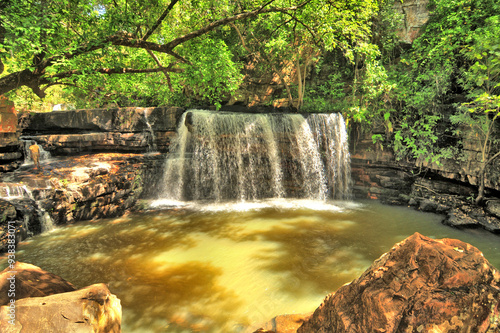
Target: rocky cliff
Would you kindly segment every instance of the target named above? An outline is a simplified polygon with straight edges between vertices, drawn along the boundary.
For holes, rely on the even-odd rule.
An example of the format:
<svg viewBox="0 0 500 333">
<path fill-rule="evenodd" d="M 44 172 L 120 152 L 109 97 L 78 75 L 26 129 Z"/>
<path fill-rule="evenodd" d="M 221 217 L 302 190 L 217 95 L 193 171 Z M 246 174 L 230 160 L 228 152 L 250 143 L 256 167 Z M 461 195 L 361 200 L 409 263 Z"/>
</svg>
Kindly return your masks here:
<svg viewBox="0 0 500 333">
<path fill-rule="evenodd" d="M 479 226 L 496 233 L 500 233 L 500 164 L 496 162 L 488 166 L 486 174 L 487 199 L 485 206 L 477 206 L 474 202 L 474 198 L 477 194 L 477 176 L 480 153 L 480 149 L 476 141 L 465 136 L 463 140 L 465 160 L 442 160 L 440 164 L 411 160 L 400 161 L 396 159 L 390 147 L 374 146 L 370 132 L 355 140 L 351 140 L 351 166 L 354 197 L 360 199 L 377 199 L 389 204 L 406 205 L 425 211 L 443 214 L 445 218 L 443 223 L 458 227 L 474 227 Z"/>
</svg>

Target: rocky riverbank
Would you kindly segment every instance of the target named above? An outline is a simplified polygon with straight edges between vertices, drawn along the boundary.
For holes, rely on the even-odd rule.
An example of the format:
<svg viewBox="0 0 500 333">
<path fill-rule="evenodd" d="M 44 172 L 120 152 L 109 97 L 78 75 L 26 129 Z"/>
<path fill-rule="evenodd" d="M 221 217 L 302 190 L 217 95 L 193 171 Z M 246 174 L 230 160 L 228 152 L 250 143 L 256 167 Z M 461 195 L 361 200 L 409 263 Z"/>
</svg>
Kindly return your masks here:
<svg viewBox="0 0 500 333">
<path fill-rule="evenodd" d="M 489 166 L 486 175 L 486 202 L 484 206 L 475 205 L 474 199 L 477 193 L 478 152 L 480 149 L 475 141 L 469 142 L 465 145 L 468 149 L 465 153 L 469 158 L 462 161 L 446 160 L 439 164 L 414 161 L 397 161 L 390 148 L 381 149 L 374 146 L 370 137 L 366 135 L 352 144 L 351 151 L 351 167 L 354 197 L 360 199 L 369 199 L 380 200 L 385 203 L 397 205 L 406 205 L 422 211 L 437 213 L 443 215 L 443 223 L 455 227 L 480 227 L 495 233 L 500 233 L 500 166 L 497 162 Z"/>
<path fill-rule="evenodd" d="M 448 239 L 435 240 L 416 233 L 395 246 L 379 258 L 359 277 L 326 297 L 323 302 L 312 314 L 279 316 L 248 331 L 258 333 L 361 332 L 438 332 L 447 333 L 467 331 L 482 333 L 497 333 L 500 328 L 500 274 L 475 247 L 458 240 Z M 103 284 L 96 284 L 78 290 L 70 283 L 33 265 L 18 263 L 13 268 L 16 272 L 16 298 L 13 325 L 8 321 L 11 309 L 7 291 L 10 287 L 9 268 L 0 273 L 0 329 L 15 333 L 28 328 L 37 332 L 40 327 L 47 328 L 47 319 L 55 331 L 69 331 L 80 329 L 86 332 L 121 332 L 121 302 Z"/>
<path fill-rule="evenodd" d="M 129 154 L 102 153 L 96 154 L 54 158 L 42 163 L 42 170 L 36 171 L 29 164 L 5 175 L 0 183 L 0 190 L 12 197 L 0 199 L 0 252 L 4 252 L 7 248 L 9 223 L 16 226 L 16 237 L 18 241 L 39 233 L 51 227 L 48 223 L 56 225 L 70 224 L 79 221 L 114 217 L 123 215 L 128 211 L 137 207 L 137 203 L 140 198 L 154 194 L 159 183 L 158 177 L 163 173 L 164 157 L 161 153 L 141 154 Z"/>
</svg>

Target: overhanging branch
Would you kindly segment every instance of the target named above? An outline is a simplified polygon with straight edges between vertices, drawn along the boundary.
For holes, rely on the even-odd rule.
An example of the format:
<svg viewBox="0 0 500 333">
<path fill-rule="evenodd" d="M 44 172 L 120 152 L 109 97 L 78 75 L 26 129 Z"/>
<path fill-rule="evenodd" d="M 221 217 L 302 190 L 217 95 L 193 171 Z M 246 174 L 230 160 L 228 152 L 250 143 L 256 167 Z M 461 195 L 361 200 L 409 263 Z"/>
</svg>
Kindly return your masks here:
<svg viewBox="0 0 500 333">
<path fill-rule="evenodd" d="M 163 45 L 166 49 L 173 49 L 180 44 L 205 34 L 215 29 L 220 26 L 228 24 L 236 21 L 241 20 L 259 15 L 267 13 L 278 12 L 287 12 L 296 10 L 306 5 L 306 4 L 312 0 L 308 0 L 297 6 L 295 6 L 284 8 L 263 8 L 261 7 L 252 11 L 238 14 L 236 15 L 215 21 L 198 30 L 189 33 L 183 36 L 177 38 L 168 43 Z"/>
<path fill-rule="evenodd" d="M 115 74 L 124 74 L 131 73 L 129 74 L 146 73 L 155 73 L 162 72 L 179 73 L 183 72 L 183 69 L 178 68 L 162 67 L 157 68 L 145 69 L 123 68 L 106 68 L 96 69 L 91 72 L 110 75 Z M 71 76 L 84 74 L 83 70 L 75 70 L 73 71 L 69 71 L 60 73 L 50 76 L 50 78 L 56 78 L 58 79 L 71 77 Z"/>
<path fill-rule="evenodd" d="M 161 24 L 168 14 L 179 0 L 172 0 L 168 7 L 166 9 L 163 13 L 158 19 L 154 25 L 149 29 L 143 37 L 142 40 L 146 41 L 154 32 Z"/>
</svg>

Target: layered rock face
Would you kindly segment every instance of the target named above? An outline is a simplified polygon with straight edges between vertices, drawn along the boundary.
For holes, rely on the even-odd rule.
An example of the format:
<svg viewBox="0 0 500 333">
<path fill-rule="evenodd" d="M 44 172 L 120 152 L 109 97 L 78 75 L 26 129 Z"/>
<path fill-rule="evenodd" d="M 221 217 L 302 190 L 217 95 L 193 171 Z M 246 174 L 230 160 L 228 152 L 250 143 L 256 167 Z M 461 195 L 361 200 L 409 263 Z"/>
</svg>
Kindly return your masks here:
<svg viewBox="0 0 500 333">
<path fill-rule="evenodd" d="M 297 331 L 298 333 L 323 332 L 387 332 L 500 332 L 500 274 L 483 256 L 481 252 L 469 244 L 453 239 L 432 240 L 417 233 L 400 243 L 380 258 L 363 274 L 351 283 L 342 287 L 336 292 L 326 297 L 323 303 L 314 313 Z"/>
<path fill-rule="evenodd" d="M 353 192 L 356 199 L 378 199 L 386 203 L 412 206 L 423 211 L 439 213 L 444 215 L 444 223 L 458 227 L 481 227 L 491 232 L 500 233 L 500 199 L 498 195 L 500 188 L 500 163 L 493 163 L 487 167 L 486 178 L 486 187 L 487 202 L 485 207 L 476 206 L 473 199 L 477 193 L 477 179 L 479 152 L 478 142 L 470 138 L 464 138 L 464 155 L 470 157 L 463 161 L 453 160 L 443 160 L 439 165 L 416 161 L 397 161 L 390 148 L 382 149 L 375 148 L 369 135 L 360 138 L 351 149 L 351 170 L 353 182 Z"/>
<path fill-rule="evenodd" d="M 115 333 L 121 332 L 121 307 L 120 300 L 114 295 L 109 290 L 104 284 L 96 284 L 77 290 L 68 282 L 57 276 L 32 265 L 23 263 L 17 263 L 11 268 L 6 268 L 0 275 L 0 331 L 6 333 L 29 332 L 70 332 Z M 10 286 L 14 284 L 15 296 L 8 298 Z M 14 282 L 10 281 L 15 274 Z"/>
<path fill-rule="evenodd" d="M 176 124 L 178 119 L 185 109 L 174 107 L 160 107 L 156 108 L 128 108 L 58 111 L 47 113 L 24 113 L 19 116 L 19 125 L 22 129 L 24 137 L 35 139 L 45 150 L 57 155 L 71 155 L 89 152 L 145 152 L 153 150 L 167 151 L 171 137 L 175 134 Z"/>
</svg>

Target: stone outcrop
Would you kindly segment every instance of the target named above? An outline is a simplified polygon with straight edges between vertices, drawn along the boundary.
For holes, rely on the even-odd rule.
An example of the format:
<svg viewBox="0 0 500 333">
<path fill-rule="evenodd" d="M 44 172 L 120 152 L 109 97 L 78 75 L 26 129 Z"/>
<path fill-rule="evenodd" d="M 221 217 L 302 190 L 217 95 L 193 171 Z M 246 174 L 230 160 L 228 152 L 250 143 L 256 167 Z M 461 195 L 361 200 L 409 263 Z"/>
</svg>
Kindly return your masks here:
<svg viewBox="0 0 500 333">
<path fill-rule="evenodd" d="M 469 244 L 453 239 L 432 240 L 417 233 L 395 246 L 380 258 L 364 273 L 357 279 L 325 298 L 324 302 L 314 313 L 297 331 L 298 333 L 345 332 L 461 332 L 465 331 L 497 333 L 500 329 L 500 274 L 483 256 L 481 252 Z"/>
<path fill-rule="evenodd" d="M 0 331 L 6 333 L 31 332 L 78 332 L 101 333 L 121 333 L 121 307 L 120 300 L 108 290 L 105 284 L 95 284 L 76 291 L 73 285 L 58 276 L 43 270 L 36 266 L 24 263 L 17 263 L 11 268 L 7 268 L 0 273 Z M 14 283 L 8 279 L 15 275 Z M 10 289 L 15 290 L 15 296 L 10 293 Z"/>
<path fill-rule="evenodd" d="M 156 108 L 128 108 L 98 109 L 63 111 L 55 111 L 48 113 L 22 113 L 19 118 L 19 125 L 22 129 L 24 138 L 34 139 L 47 151 L 55 155 L 72 155 L 90 152 L 103 152 L 142 153 L 153 150 L 168 151 L 170 140 L 175 133 L 176 125 L 178 120 L 185 109 L 174 107 L 160 107 Z"/>
<path fill-rule="evenodd" d="M 20 133 L 17 126 L 17 115 L 13 103 L 3 96 L 0 96 L 0 172 L 12 171 L 18 167 L 21 163 L 22 155 L 20 151 L 20 144 L 19 139 Z"/>
<path fill-rule="evenodd" d="M 16 242 L 40 233 L 48 227 L 43 224 L 49 222 L 44 219 L 45 215 L 50 215 L 53 224 L 58 225 L 73 223 L 79 221 L 120 216 L 134 208 L 139 199 L 154 196 L 161 185 L 160 177 L 163 173 L 164 155 L 158 153 L 154 154 L 103 154 L 84 155 L 54 160 L 42 163 L 42 170 L 35 174 L 31 168 L 22 168 L 5 176 L 5 183 L 0 183 L 0 188 L 23 189 L 17 193 L 18 197 L 0 201 L 0 252 L 6 252 L 9 232 L 14 228 Z"/>
<path fill-rule="evenodd" d="M 404 1 L 395 1 L 394 5 L 394 9 L 403 15 L 403 25 L 397 33 L 402 42 L 410 44 L 419 36 L 421 28 L 426 24 L 430 17 L 430 13 L 428 9 L 429 1 L 427 0 L 406 0 Z"/>
</svg>

